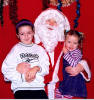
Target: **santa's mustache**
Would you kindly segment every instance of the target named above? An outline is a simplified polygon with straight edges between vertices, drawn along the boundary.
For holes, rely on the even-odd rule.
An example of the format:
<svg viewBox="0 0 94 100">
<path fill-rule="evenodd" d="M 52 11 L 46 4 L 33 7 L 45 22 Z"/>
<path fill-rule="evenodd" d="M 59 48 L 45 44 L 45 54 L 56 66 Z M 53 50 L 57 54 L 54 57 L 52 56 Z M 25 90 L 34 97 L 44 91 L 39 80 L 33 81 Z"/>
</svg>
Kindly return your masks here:
<svg viewBox="0 0 94 100">
<path fill-rule="evenodd" d="M 44 40 L 47 41 L 47 39 L 50 43 L 50 41 L 54 41 L 58 40 L 58 32 L 59 32 L 58 28 L 53 27 L 55 26 L 45 25 L 47 26 L 43 26 L 41 27 L 40 25 L 40 30 L 38 31 L 39 33 L 38 34 L 40 38 L 40 40 Z M 52 28 L 53 30 L 48 29 L 48 28 Z"/>
<path fill-rule="evenodd" d="M 52 26 L 47 24 L 48 25 L 45 25 L 46 28 L 50 30 L 55 30 L 56 28 L 56 26 Z"/>
</svg>

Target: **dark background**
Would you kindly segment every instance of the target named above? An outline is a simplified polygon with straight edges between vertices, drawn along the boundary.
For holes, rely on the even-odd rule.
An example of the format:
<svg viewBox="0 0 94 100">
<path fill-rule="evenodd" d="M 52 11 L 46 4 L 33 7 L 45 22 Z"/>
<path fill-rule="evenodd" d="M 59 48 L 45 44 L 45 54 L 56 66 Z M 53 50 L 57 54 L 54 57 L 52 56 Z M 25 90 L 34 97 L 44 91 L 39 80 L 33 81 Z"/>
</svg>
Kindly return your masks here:
<svg viewBox="0 0 94 100">
<path fill-rule="evenodd" d="M 94 1 L 92 0 L 80 0 L 81 6 L 81 14 L 80 18 L 78 22 L 79 22 L 78 31 L 83 32 L 85 35 L 85 37 L 83 45 L 83 54 L 85 59 L 87 60 L 90 67 L 91 68 L 92 76 L 91 82 L 87 83 L 86 82 L 87 86 L 88 94 L 88 99 L 94 99 L 94 68 L 94 61 L 93 63 L 94 57 L 94 36 L 94 30 L 93 32 L 94 26 L 94 15 L 93 11 Z M 16 36 L 15 29 L 14 25 L 12 24 L 10 19 L 9 18 L 9 10 L 8 6 L 5 6 L 4 9 L 3 13 L 4 19 L 4 24 L 2 28 L 0 25 L 0 68 L 1 66 L 3 61 L 7 54 L 15 43 L 17 42 Z M 31 20 L 33 22 L 40 13 L 42 10 L 42 1 L 40 0 L 18 0 L 18 4 L 17 2 L 18 8 L 18 19 L 26 18 L 27 19 Z M 3 76 L 0 70 L 0 99 L 13 99 L 13 95 L 10 88 L 10 83 L 8 84 L 5 83 L 3 79 Z M 62 8 L 63 13 L 66 15 L 69 20 L 70 24 L 71 24 L 71 28 L 72 28 L 74 24 L 73 20 L 75 19 L 76 15 L 75 10 L 76 12 L 76 3 L 74 2 L 71 6 Z"/>
</svg>

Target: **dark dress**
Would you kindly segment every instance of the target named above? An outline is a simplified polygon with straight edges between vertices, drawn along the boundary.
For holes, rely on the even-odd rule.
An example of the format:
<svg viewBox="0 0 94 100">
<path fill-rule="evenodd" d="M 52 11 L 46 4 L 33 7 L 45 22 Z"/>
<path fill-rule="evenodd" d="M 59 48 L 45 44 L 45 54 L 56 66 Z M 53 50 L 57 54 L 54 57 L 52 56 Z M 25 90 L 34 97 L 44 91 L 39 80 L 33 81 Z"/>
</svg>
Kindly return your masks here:
<svg viewBox="0 0 94 100">
<path fill-rule="evenodd" d="M 87 97 L 87 93 L 85 81 L 81 74 L 79 74 L 76 76 L 69 76 L 69 75 L 65 70 L 66 67 L 69 66 L 70 66 L 68 62 L 64 59 L 63 60 L 63 81 L 61 81 L 59 86 L 59 90 L 62 94 L 63 95 L 70 95 L 76 97 L 81 97 L 86 98 Z"/>
</svg>

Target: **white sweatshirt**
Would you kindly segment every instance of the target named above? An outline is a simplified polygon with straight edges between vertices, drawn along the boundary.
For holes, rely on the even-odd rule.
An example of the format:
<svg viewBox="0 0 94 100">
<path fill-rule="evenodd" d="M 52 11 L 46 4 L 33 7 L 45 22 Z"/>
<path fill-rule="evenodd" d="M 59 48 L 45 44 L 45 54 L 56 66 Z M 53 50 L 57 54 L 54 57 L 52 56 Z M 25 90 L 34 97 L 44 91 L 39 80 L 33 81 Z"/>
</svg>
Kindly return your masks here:
<svg viewBox="0 0 94 100">
<path fill-rule="evenodd" d="M 20 42 L 16 44 L 9 53 L 6 57 L 2 65 L 2 73 L 3 73 L 5 78 L 7 78 L 10 82 L 11 80 L 11 88 L 14 92 L 14 93 L 18 90 L 40 90 L 42 89 L 43 91 L 44 87 L 44 76 L 49 73 L 49 60 L 48 56 L 45 51 L 42 47 L 36 44 L 27 45 Z M 39 72 L 37 72 L 36 77 L 34 80 L 35 81 L 30 82 L 30 83 L 25 81 L 24 75 L 20 74 L 16 69 L 17 65 L 22 62 L 27 62 L 31 64 L 31 68 L 35 66 L 39 66 L 41 69 L 41 71 Z"/>
</svg>

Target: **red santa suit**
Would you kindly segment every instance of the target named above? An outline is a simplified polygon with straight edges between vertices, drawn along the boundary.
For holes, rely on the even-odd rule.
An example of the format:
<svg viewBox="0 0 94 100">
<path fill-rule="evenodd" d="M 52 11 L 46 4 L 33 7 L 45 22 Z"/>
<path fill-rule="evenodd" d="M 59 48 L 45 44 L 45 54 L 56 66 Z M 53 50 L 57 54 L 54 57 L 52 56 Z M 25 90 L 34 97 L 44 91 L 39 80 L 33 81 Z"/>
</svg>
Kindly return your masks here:
<svg viewBox="0 0 94 100">
<path fill-rule="evenodd" d="M 69 30 L 70 28 L 70 26 L 68 20 L 64 14 L 57 10 L 53 9 L 48 9 L 44 11 L 38 16 L 38 17 L 35 21 L 34 25 L 35 27 L 35 43 L 39 44 L 41 42 L 43 46 L 47 52 L 49 56 L 50 60 L 50 69 L 49 76 L 48 74 L 45 78 L 45 83 L 48 83 L 48 97 L 51 99 L 55 98 L 54 97 L 54 91 L 56 83 L 59 81 L 58 74 L 59 69 L 62 69 L 59 67 L 60 63 L 60 59 L 62 55 L 62 51 L 64 39 L 64 30 Z M 50 19 L 54 19 L 56 21 L 57 25 L 55 28 L 55 26 L 47 25 L 46 21 Z"/>
</svg>

